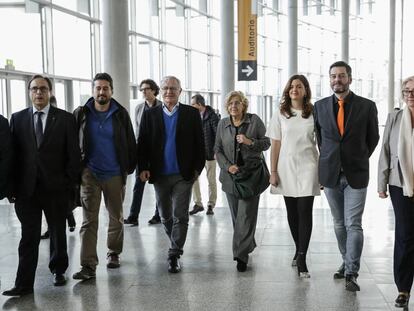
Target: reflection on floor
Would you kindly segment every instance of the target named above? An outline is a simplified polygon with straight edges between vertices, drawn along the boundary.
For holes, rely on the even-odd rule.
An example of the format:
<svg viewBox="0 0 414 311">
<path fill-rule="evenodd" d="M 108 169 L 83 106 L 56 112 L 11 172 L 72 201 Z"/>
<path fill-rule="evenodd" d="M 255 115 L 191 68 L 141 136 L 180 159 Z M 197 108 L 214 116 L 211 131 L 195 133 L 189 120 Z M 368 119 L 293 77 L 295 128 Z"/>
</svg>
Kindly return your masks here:
<svg viewBox="0 0 414 311">
<path fill-rule="evenodd" d="M 377 199 L 374 179 L 371 183 L 363 221 L 365 241 L 359 280 L 361 292 L 355 294 L 344 290 L 344 281 L 333 280 L 332 276 L 341 261 L 337 247 L 330 212 L 324 196 L 314 201 L 314 224 L 308 259 L 308 265 L 311 275 L 310 279 L 298 279 L 296 272 L 290 265 L 294 249 L 287 223 L 282 197 L 265 194 L 261 199 L 256 237 L 258 246 L 251 256 L 247 273 L 238 273 L 231 254 L 232 228 L 229 211 L 224 196 L 220 193 L 214 216 L 207 216 L 204 212 L 191 216 L 185 253 L 182 258 L 183 270 L 181 274 L 172 275 L 167 272 L 166 254 L 168 242 L 161 225 L 147 225 L 154 209 L 154 196 L 152 186 L 146 187 L 139 227 L 126 227 L 121 269 L 109 270 L 105 266 L 107 215 L 105 210 L 101 211 L 98 252 L 100 260 L 95 281 L 79 282 L 71 279 L 72 274 L 79 268 L 79 238 L 78 231 L 82 216 L 80 208 L 74 212 L 78 225 L 74 233 L 68 233 L 70 264 L 67 274 L 70 279 L 65 287 L 54 287 L 47 267 L 49 241 L 41 241 L 39 262 L 34 294 L 20 299 L 0 297 L 0 305 L 7 310 L 199 310 L 394 310 L 393 303 L 397 293 L 393 282 L 392 267 L 393 241 L 393 213 L 388 200 Z M 17 265 L 17 248 L 20 235 L 20 226 L 11 205 L 0 205 L 0 267 L 1 291 L 13 286 Z M 128 182 L 128 194 L 124 207 L 125 215 L 129 210 L 132 182 Z"/>
</svg>

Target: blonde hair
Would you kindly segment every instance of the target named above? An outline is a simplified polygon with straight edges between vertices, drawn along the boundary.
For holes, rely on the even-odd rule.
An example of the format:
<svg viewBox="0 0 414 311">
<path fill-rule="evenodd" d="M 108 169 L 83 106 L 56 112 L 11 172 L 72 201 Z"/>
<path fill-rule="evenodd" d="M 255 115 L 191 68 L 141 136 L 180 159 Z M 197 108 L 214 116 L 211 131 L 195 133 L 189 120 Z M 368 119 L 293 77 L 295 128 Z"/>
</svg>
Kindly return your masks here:
<svg viewBox="0 0 414 311">
<path fill-rule="evenodd" d="M 242 110 L 243 117 L 246 113 L 248 108 L 249 103 L 247 98 L 242 91 L 232 91 L 228 93 L 225 98 L 225 105 L 228 112 L 229 108 L 230 102 L 232 98 L 236 97 L 239 99 L 243 106 L 243 112 Z"/>
</svg>

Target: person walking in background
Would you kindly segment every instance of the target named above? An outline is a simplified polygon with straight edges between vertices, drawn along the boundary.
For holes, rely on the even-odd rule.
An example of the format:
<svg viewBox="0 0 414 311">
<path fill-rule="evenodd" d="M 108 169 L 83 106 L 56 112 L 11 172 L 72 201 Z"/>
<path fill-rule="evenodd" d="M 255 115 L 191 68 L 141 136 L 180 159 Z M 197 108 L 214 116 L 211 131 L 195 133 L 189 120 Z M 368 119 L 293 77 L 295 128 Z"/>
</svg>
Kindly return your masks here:
<svg viewBox="0 0 414 311">
<path fill-rule="evenodd" d="M 80 230 L 81 244 L 80 258 L 81 270 L 73 274 L 73 278 L 79 280 L 87 280 L 96 276 L 96 266 L 98 265 L 97 244 L 99 213 L 102 193 L 105 201 L 105 206 L 109 215 L 109 221 L 107 237 L 107 268 L 120 268 L 120 255 L 123 249 L 124 230 L 123 225 L 123 204 L 127 175 L 133 173 L 136 166 L 136 141 L 131 121 L 127 110 L 113 98 L 113 79 L 108 73 L 97 73 L 93 80 L 93 95 L 84 106 L 78 107 L 74 112 L 77 122 L 79 134 L 83 165 L 80 196 L 83 210 L 83 222 Z"/>
<path fill-rule="evenodd" d="M 50 235 L 50 254 L 49 269 L 54 275 L 53 285 L 60 286 L 66 284 L 65 272 L 68 266 L 68 260 L 66 234 L 66 220 L 69 197 L 78 182 L 80 167 L 80 153 L 75 121 L 73 115 L 63 110 L 51 106 L 49 102 L 52 90 L 52 83 L 50 79 L 41 75 L 35 75 L 30 80 L 28 84 L 32 106 L 12 115 L 10 125 L 12 137 L 14 158 L 13 165 L 13 190 L 10 196 L 15 203 L 16 214 L 21 224 L 21 238 L 18 249 L 19 257 L 18 268 L 14 287 L 2 293 L 7 296 L 21 296 L 33 293 L 36 269 L 37 269 L 43 210 L 49 225 Z"/>
<path fill-rule="evenodd" d="M 240 272 L 246 272 L 249 255 L 256 247 L 256 243 L 254 237 L 256 228 L 258 208 L 260 199 L 260 193 L 256 193 L 251 197 L 243 199 L 239 198 L 234 191 L 234 182 L 231 175 L 235 175 L 242 172 L 244 168 L 248 163 L 258 167 L 264 160 L 261 153 L 270 147 L 270 139 L 265 136 L 266 128 L 262 121 L 257 115 L 253 114 L 247 113 L 248 105 L 248 100 L 242 92 L 238 91 L 233 91 L 226 95 L 225 105 L 230 116 L 221 120 L 218 125 L 215 146 L 214 148 L 217 161 L 220 168 L 220 175 L 219 179 L 222 184 L 222 189 L 226 194 L 227 199 L 230 209 L 234 231 L 233 236 L 233 258 L 237 263 L 237 270 Z M 253 183 L 261 181 L 253 180 Z"/>
<path fill-rule="evenodd" d="M 213 210 L 215 206 L 217 198 L 216 167 L 216 161 L 214 158 L 214 147 L 217 128 L 219 120 L 218 116 L 210 106 L 206 105 L 204 97 L 199 94 L 197 94 L 192 97 L 191 105 L 199 110 L 203 128 L 206 163 L 205 165 L 208 184 L 208 192 L 207 215 L 214 215 Z M 192 191 L 194 203 L 193 209 L 189 212 L 190 216 L 204 210 L 200 188 L 199 177 L 194 183 Z"/>
<path fill-rule="evenodd" d="M 319 180 L 322 185 L 332 213 L 338 246 L 342 256 L 343 263 L 334 275 L 335 280 L 345 278 L 345 288 L 349 291 L 359 291 L 360 287 L 357 281 L 364 239 L 362 225 L 362 217 L 364 209 L 369 179 L 369 159 L 378 143 L 379 138 L 377 112 L 376 104 L 370 100 L 359 96 L 350 91 L 349 87 L 352 82 L 352 69 L 348 64 L 342 61 L 338 61 L 331 65 L 329 70 L 330 84 L 334 94 L 315 103 L 314 113 L 316 133 L 320 152 L 319 163 Z"/>
<path fill-rule="evenodd" d="M 312 215 L 314 196 L 320 194 L 317 169 L 318 155 L 314 128 L 313 107 L 311 103 L 311 91 L 308 80 L 302 75 L 293 75 L 288 81 L 284 89 L 280 106 L 273 116 L 266 134 L 271 140 L 271 171 L 270 182 L 272 186 L 271 193 L 283 195 L 287 211 L 287 216 L 291 234 L 295 243 L 296 250 L 292 262 L 292 266 L 297 266 L 298 275 L 303 278 L 310 278 L 306 262 L 306 257 L 312 230 Z"/>
<path fill-rule="evenodd" d="M 140 90 L 143 95 L 144 101 L 138 104 L 135 111 L 136 137 L 138 141 L 140 126 L 141 122 L 144 111 L 148 110 L 152 107 L 160 106 L 163 103 L 155 97 L 159 94 L 159 88 L 155 81 L 150 79 L 146 79 L 140 82 Z M 139 225 L 138 218 L 140 213 L 142 202 L 144 190 L 146 182 L 141 181 L 139 177 L 139 169 L 137 165 L 136 171 L 136 175 L 135 184 L 133 190 L 133 197 L 128 218 L 124 219 L 124 224 L 129 224 L 135 226 Z M 159 224 L 161 221 L 158 210 L 156 205 L 154 216 L 147 222 L 150 224 Z"/>
<path fill-rule="evenodd" d="M 395 301 L 395 306 L 405 308 L 408 306 L 414 275 L 414 203 L 413 199 L 414 195 L 414 165 L 413 161 L 414 157 L 413 151 L 414 147 L 412 135 L 414 126 L 414 75 L 402 81 L 402 95 L 405 105 L 403 109 L 392 112 L 388 116 L 384 132 L 382 146 L 378 166 L 378 193 L 380 198 L 388 198 L 387 185 L 395 215 L 395 227 L 394 260 L 393 264 L 394 280 L 399 293 Z"/>
</svg>

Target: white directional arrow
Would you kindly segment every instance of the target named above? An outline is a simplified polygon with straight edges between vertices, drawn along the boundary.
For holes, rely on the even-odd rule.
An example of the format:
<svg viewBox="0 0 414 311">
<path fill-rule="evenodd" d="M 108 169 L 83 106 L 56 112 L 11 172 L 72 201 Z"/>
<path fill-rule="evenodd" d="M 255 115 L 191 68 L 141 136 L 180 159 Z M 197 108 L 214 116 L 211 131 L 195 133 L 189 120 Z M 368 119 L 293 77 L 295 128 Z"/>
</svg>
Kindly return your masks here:
<svg viewBox="0 0 414 311">
<path fill-rule="evenodd" d="M 253 68 L 251 68 L 248 64 L 246 68 L 241 70 L 243 73 L 246 73 L 246 76 L 249 77 L 253 72 L 254 71 Z"/>
</svg>

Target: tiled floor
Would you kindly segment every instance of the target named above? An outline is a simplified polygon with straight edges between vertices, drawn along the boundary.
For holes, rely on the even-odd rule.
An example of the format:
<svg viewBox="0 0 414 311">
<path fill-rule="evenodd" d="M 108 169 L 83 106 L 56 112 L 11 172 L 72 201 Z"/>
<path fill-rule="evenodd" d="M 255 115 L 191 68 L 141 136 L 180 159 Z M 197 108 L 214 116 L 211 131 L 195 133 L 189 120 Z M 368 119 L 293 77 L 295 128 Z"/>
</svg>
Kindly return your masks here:
<svg viewBox="0 0 414 311">
<path fill-rule="evenodd" d="M 57 288 L 52 285 L 52 277 L 47 268 L 49 241 L 42 241 L 34 294 L 19 299 L 0 296 L 0 305 L 6 310 L 209 310 L 394 310 L 393 303 L 397 293 L 393 281 L 392 269 L 393 229 L 393 213 L 388 200 L 377 199 L 374 178 L 371 183 L 364 218 L 365 242 L 359 280 L 362 292 L 351 293 L 344 290 L 344 281 L 332 279 L 332 275 L 340 263 L 330 212 L 324 195 L 314 201 L 314 226 L 308 258 L 308 265 L 311 275 L 310 279 L 299 279 L 290 264 L 294 249 L 287 223 L 282 197 L 265 194 L 261 199 L 256 237 L 258 248 L 252 253 L 247 273 L 237 273 L 231 252 L 232 230 L 230 216 L 224 196 L 220 193 L 214 216 L 207 216 L 205 212 L 190 217 L 188 237 L 182 262 L 183 268 L 182 273 L 174 275 L 168 273 L 166 263 L 167 239 L 161 225 L 150 226 L 146 223 L 154 211 L 154 197 L 152 185 L 146 188 L 139 227 L 126 227 L 121 269 L 108 270 L 105 265 L 105 246 L 107 222 L 105 210 L 101 210 L 101 217 L 98 248 L 101 263 L 98 267 L 96 280 L 78 282 L 70 278 L 66 286 Z M 13 286 L 17 265 L 17 247 L 21 228 L 11 205 L 1 205 L 0 210 L 0 267 L 1 291 Z M 75 233 L 68 233 L 70 264 L 67 274 L 69 278 L 79 267 L 79 243 L 78 226 Z M 131 180 L 128 185 L 128 194 L 124 208 L 125 214 L 129 209 L 131 187 Z M 79 225 L 82 214 L 80 208 L 74 212 Z"/>
</svg>

